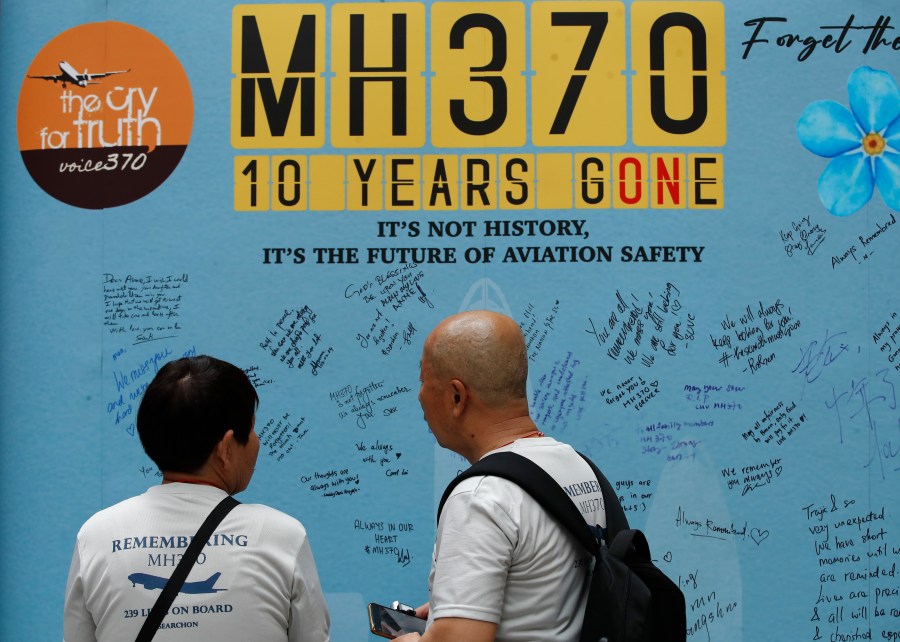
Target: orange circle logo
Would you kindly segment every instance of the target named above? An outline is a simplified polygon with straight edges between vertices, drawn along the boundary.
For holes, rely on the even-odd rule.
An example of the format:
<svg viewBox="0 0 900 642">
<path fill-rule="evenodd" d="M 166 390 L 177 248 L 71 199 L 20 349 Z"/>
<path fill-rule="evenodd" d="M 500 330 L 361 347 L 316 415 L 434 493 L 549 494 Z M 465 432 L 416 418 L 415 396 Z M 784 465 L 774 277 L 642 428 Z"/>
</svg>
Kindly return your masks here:
<svg viewBox="0 0 900 642">
<path fill-rule="evenodd" d="M 119 206 L 140 199 L 162 184 L 180 162 L 189 142 L 193 121 L 193 101 L 189 82 L 181 64 L 167 46 L 147 31 L 124 23 L 111 21 L 81 25 L 61 33 L 44 47 L 30 65 L 20 92 L 17 125 L 19 147 L 28 171 L 40 188 L 64 203 L 83 208 L 96 209 Z"/>
</svg>

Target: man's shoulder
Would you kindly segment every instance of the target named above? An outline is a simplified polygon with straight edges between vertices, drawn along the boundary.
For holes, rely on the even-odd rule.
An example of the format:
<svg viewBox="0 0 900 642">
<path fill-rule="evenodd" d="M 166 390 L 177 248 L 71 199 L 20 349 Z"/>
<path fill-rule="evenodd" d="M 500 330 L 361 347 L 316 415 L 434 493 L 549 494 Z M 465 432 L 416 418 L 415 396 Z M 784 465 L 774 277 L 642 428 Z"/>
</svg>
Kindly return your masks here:
<svg viewBox="0 0 900 642">
<path fill-rule="evenodd" d="M 261 540 L 276 548 L 297 549 L 302 547 L 308 539 L 308 533 L 305 527 L 297 518 L 273 507 L 263 504 L 243 503 L 234 509 L 234 519 L 238 521 L 241 526 L 252 529 L 259 533 Z"/>
<path fill-rule="evenodd" d="M 588 466 L 577 452 L 569 445 L 549 437 L 543 437 L 538 439 L 521 439 L 489 453 L 485 457 L 501 452 L 511 452 L 529 459 L 543 468 L 554 477 L 558 469 L 568 470 L 573 467 L 578 470 Z M 525 493 L 518 484 L 500 477 L 475 475 L 459 482 L 449 497 L 466 494 L 471 494 L 476 496 L 493 497 L 499 492 L 500 496 L 513 495 L 517 498 Z"/>
<path fill-rule="evenodd" d="M 559 457 L 580 458 L 576 450 L 569 444 L 549 436 L 542 436 L 537 438 L 521 439 L 515 441 L 499 450 L 509 450 L 526 456 L 535 455 L 542 453 L 548 453 Z"/>
<path fill-rule="evenodd" d="M 144 522 L 154 514 L 167 511 L 167 498 L 163 496 L 154 496 L 151 492 L 143 494 L 128 498 L 95 513 L 83 524 L 79 532 L 81 536 L 104 532 L 111 528 L 119 528 L 124 523 L 131 524 Z M 280 510 L 264 504 L 248 503 L 241 502 L 225 519 L 226 522 L 232 519 L 263 524 L 265 530 L 276 531 L 281 534 L 305 537 L 306 530 L 298 519 Z M 208 514 L 219 500 L 198 496 L 196 510 L 204 515 Z"/>
<path fill-rule="evenodd" d="M 570 445 L 548 438 L 536 439 L 521 439 L 494 452 L 511 452 L 528 459 L 539 466 L 572 497 L 599 499 L 601 490 L 593 469 Z M 498 476 L 483 476 L 477 475 L 460 481 L 449 496 L 447 504 L 457 511 L 467 511 L 478 505 L 485 505 L 485 513 L 495 508 L 504 511 L 517 521 L 522 514 L 537 514 L 541 510 L 533 497 L 516 483 Z"/>
<path fill-rule="evenodd" d="M 122 500 L 112 505 L 97 511 L 85 521 L 79 532 L 88 532 L 105 528 L 112 524 L 118 523 L 129 515 L 134 514 L 138 514 L 143 511 L 146 500 L 145 494 L 142 494 Z"/>
<path fill-rule="evenodd" d="M 558 441 L 550 436 L 538 438 L 520 439 L 493 452 L 511 452 L 528 459 L 542 468 L 559 482 L 563 483 L 573 475 L 582 476 L 590 470 L 590 466 L 574 448 L 566 443 Z"/>
<path fill-rule="evenodd" d="M 504 478 L 489 475 L 483 476 L 479 475 L 467 478 L 459 482 L 448 497 L 444 507 L 444 512 L 454 513 L 459 512 L 468 520 L 473 518 L 473 512 L 483 514 L 493 519 L 499 519 L 504 513 L 515 521 L 523 501 L 529 501 L 531 497 L 517 484 Z"/>
<path fill-rule="evenodd" d="M 305 534 L 305 528 L 298 519 L 287 513 L 265 504 L 245 503 L 241 503 L 236 509 L 242 516 L 264 521 L 267 526 L 274 527 L 278 527 L 287 530 L 294 530 Z"/>
</svg>

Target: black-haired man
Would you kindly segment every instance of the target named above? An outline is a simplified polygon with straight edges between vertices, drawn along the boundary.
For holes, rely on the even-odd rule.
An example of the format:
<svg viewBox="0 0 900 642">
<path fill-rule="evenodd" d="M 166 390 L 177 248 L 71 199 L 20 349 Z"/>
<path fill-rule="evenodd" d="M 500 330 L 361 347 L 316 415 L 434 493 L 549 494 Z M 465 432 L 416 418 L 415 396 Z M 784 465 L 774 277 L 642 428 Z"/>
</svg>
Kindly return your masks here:
<svg viewBox="0 0 900 642">
<path fill-rule="evenodd" d="M 144 493 L 98 512 L 85 523 L 78 535 L 67 584 L 64 619 L 64 639 L 68 642 L 133 640 L 169 577 L 203 520 L 223 498 L 245 490 L 252 476 L 260 446 L 254 427 L 258 395 L 245 373 L 234 365 L 209 356 L 177 359 L 161 368 L 145 391 L 137 415 L 137 429 L 144 449 L 163 474 L 163 482 Z M 306 532 L 296 518 L 259 504 L 240 504 L 223 519 L 205 546 L 153 640 L 216 641 L 328 642 L 329 617 Z"/>
</svg>

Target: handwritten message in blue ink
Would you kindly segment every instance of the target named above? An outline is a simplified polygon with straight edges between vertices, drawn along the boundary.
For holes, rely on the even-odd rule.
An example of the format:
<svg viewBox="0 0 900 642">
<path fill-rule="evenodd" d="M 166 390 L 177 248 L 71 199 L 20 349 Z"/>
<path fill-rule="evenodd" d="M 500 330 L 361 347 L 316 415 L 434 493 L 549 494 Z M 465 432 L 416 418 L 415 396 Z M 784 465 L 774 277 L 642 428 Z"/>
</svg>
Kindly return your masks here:
<svg viewBox="0 0 900 642">
<path fill-rule="evenodd" d="M 570 420 L 581 420 L 587 398 L 587 380 L 577 372 L 581 362 L 569 351 L 565 358 L 555 361 L 550 370 L 539 377 L 532 396 L 532 412 L 536 422 L 543 430 L 558 433 L 565 432 L 569 425 Z"/>
<path fill-rule="evenodd" d="M 848 385 L 832 386 L 829 399 L 825 403 L 826 407 L 834 411 L 838 426 L 839 444 L 863 442 L 867 444 L 867 453 L 864 468 L 872 467 L 885 480 L 887 473 L 900 471 L 900 417 L 897 412 L 897 398 L 892 369 L 884 368 L 876 372 L 874 377 L 864 377 L 851 379 Z M 878 412 L 889 414 L 890 420 L 886 422 L 875 420 Z"/>
<path fill-rule="evenodd" d="M 744 404 L 743 399 L 746 387 L 734 384 L 725 384 L 721 385 L 711 384 L 684 384 L 684 395 L 686 400 L 692 403 L 695 410 L 706 411 L 712 410 L 723 411 L 737 411 L 742 409 Z"/>
<path fill-rule="evenodd" d="M 636 430 L 641 447 L 641 454 L 645 456 L 666 456 L 667 461 L 680 461 L 695 458 L 696 448 L 703 442 L 698 436 L 698 429 L 701 433 L 714 427 L 714 421 L 704 420 L 673 420 L 671 421 L 659 421 L 639 426 Z M 682 432 L 689 433 L 683 436 Z"/>
</svg>

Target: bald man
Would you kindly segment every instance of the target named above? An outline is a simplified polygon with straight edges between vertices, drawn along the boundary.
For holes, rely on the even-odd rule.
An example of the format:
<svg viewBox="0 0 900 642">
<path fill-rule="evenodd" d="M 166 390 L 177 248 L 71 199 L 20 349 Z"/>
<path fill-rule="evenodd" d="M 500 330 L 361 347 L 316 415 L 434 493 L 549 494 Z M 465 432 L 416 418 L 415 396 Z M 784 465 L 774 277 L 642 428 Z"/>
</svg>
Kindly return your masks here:
<svg viewBox="0 0 900 642">
<path fill-rule="evenodd" d="M 429 583 L 430 601 L 417 610 L 418 615 L 429 618 L 423 642 L 522 642 L 578 640 L 588 591 L 591 556 L 516 484 L 497 477 L 485 476 L 466 479 L 453 490 L 440 516 Z M 440 323 L 427 338 L 422 351 L 419 399 L 426 421 L 439 444 L 474 463 L 492 452 L 511 451 L 532 459 L 564 487 L 589 524 L 606 525 L 602 495 L 592 470 L 571 447 L 543 434 L 530 417 L 526 389 L 528 359 L 524 336 L 514 319 L 493 312 L 473 311 L 451 316 Z M 406 642 L 419 639 L 418 633 L 397 638 Z"/>
</svg>

